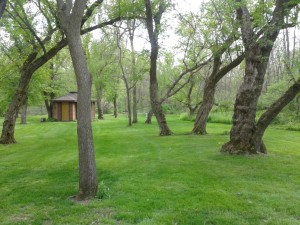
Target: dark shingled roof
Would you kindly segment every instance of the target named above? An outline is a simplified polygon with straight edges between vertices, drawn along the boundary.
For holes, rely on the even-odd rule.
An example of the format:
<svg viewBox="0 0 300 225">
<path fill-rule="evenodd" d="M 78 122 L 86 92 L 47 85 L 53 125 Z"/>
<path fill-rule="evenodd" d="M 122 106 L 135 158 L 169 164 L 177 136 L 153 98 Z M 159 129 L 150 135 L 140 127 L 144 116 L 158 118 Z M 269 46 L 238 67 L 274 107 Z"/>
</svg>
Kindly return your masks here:
<svg viewBox="0 0 300 225">
<path fill-rule="evenodd" d="M 77 92 L 70 92 L 70 93 L 64 96 L 53 99 L 52 101 L 59 102 L 77 102 Z"/>
</svg>

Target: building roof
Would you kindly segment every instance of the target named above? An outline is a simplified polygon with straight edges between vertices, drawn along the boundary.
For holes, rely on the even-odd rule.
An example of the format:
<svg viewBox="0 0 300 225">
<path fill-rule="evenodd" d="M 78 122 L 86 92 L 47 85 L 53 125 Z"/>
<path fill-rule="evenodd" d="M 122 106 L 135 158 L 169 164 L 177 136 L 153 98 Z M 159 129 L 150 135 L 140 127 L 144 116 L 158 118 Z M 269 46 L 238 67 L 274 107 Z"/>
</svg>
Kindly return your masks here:
<svg viewBox="0 0 300 225">
<path fill-rule="evenodd" d="M 77 102 L 77 92 L 70 92 L 70 93 L 64 96 L 59 97 L 52 100 L 52 101 L 59 102 Z"/>
<path fill-rule="evenodd" d="M 52 100 L 54 102 L 77 102 L 77 92 L 68 92 L 70 93 L 64 96 L 59 97 Z M 91 102 L 95 102 L 96 101 L 92 99 Z"/>
</svg>

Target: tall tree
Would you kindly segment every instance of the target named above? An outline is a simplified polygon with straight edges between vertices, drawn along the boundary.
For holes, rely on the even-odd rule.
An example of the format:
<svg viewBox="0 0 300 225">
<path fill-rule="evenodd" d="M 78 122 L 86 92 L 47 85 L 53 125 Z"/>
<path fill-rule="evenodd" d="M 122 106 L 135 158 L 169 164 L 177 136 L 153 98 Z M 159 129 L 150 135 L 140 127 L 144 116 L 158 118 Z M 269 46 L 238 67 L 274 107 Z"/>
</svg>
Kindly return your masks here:
<svg viewBox="0 0 300 225">
<path fill-rule="evenodd" d="M 208 24 L 202 32 L 204 37 L 204 44 L 211 53 L 212 59 L 212 68 L 208 77 L 206 77 L 204 87 L 202 100 L 199 108 L 197 114 L 192 132 L 195 134 L 207 134 L 206 125 L 207 120 L 214 103 L 214 98 L 218 82 L 229 72 L 240 64 L 244 58 L 244 54 L 240 51 L 238 51 L 239 47 L 236 42 L 240 36 L 238 32 L 238 25 L 236 21 L 236 15 L 232 10 L 233 6 L 231 1 L 211 1 L 204 5 L 206 11 L 204 15 L 204 23 Z M 198 26 L 194 25 L 195 30 Z M 236 58 L 233 59 L 232 55 Z M 210 26 L 212 24 L 215 26 Z"/>
<path fill-rule="evenodd" d="M 103 30 L 103 36 L 98 42 L 93 42 L 91 46 L 91 50 L 89 55 L 88 62 L 89 69 L 93 77 L 93 83 L 96 90 L 97 103 L 98 113 L 98 119 L 104 119 L 103 110 L 102 104 L 105 93 L 108 98 L 114 90 L 112 90 L 118 88 L 117 85 L 110 84 L 121 78 L 117 76 L 118 70 L 118 66 L 117 62 L 118 58 L 117 49 L 115 43 L 115 38 L 113 32 L 108 32 L 110 31 Z"/>
<path fill-rule="evenodd" d="M 150 96 L 151 106 L 154 114 L 157 120 L 160 131 L 159 134 L 163 136 L 171 135 L 172 133 L 167 124 L 164 112 L 163 113 L 161 102 L 159 101 L 158 92 L 157 69 L 157 62 L 159 47 L 158 40 L 159 34 L 161 30 L 161 22 L 162 14 L 166 11 L 167 7 L 167 3 L 161 0 L 159 3 L 157 12 L 154 12 L 150 0 L 144 0 L 145 5 L 146 9 L 146 23 L 149 37 L 151 46 L 150 67 Z"/>
<path fill-rule="evenodd" d="M 124 58 L 124 51 L 122 48 L 122 38 L 125 33 L 125 31 L 121 32 L 120 27 L 117 27 L 116 31 L 117 39 L 117 46 L 119 50 L 119 59 L 118 59 L 121 71 L 123 82 L 124 80 L 124 83 L 126 91 L 127 108 L 128 122 L 128 126 L 132 126 L 132 117 L 131 98 L 131 90 L 133 87 L 131 84 L 130 79 L 127 74 L 124 63 L 123 64 Z"/>
<path fill-rule="evenodd" d="M 137 75 L 136 64 L 136 55 L 134 45 L 135 31 L 137 27 L 136 22 L 137 22 L 136 19 L 134 19 L 130 21 L 127 21 L 127 24 L 129 36 L 131 51 L 131 68 L 133 78 L 135 79 Z M 132 92 L 132 117 L 133 115 L 132 123 L 138 123 L 138 119 L 137 106 L 138 102 L 137 97 L 137 82 L 134 82 Z M 134 0 L 133 0 L 133 4 L 134 2 Z"/>
<path fill-rule="evenodd" d="M 257 103 L 262 90 L 268 62 L 274 43 L 281 29 L 285 28 L 288 25 L 284 23 L 284 19 L 297 4 L 299 4 L 299 0 L 276 0 L 274 9 L 270 17 L 262 18 L 260 17 L 259 20 L 253 20 L 246 3 L 240 0 L 236 0 L 237 6 L 237 15 L 240 25 L 242 34 L 242 38 L 245 50 L 245 71 L 244 80 L 238 91 L 234 107 L 233 124 L 230 133 L 230 141 L 224 145 L 222 147 L 221 151 L 233 154 L 255 154 L 259 152 L 265 153 L 266 149 L 263 143 L 257 141 L 256 134 L 257 128 L 255 122 Z M 260 16 L 266 14 L 262 11 L 255 14 Z M 256 27 L 263 24 L 262 28 L 256 32 Z"/>
<path fill-rule="evenodd" d="M 73 4 L 73 0 L 57 0 L 58 14 L 61 25 L 66 35 L 67 40 L 76 76 L 78 91 L 77 114 L 77 132 L 78 138 L 79 160 L 79 192 L 77 196 L 78 201 L 95 197 L 98 187 L 94 149 L 91 120 L 91 86 L 92 82 L 85 58 L 84 51 L 80 34 L 84 12 L 86 6 L 87 0 L 76 0 Z"/>
</svg>

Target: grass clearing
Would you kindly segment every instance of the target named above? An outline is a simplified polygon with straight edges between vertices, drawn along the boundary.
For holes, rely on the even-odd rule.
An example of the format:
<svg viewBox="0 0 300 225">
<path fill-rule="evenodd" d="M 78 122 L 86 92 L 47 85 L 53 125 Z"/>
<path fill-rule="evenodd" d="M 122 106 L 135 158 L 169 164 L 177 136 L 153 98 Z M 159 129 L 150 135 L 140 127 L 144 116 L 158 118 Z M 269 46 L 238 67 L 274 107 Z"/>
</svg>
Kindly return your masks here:
<svg viewBox="0 0 300 225">
<path fill-rule="evenodd" d="M 105 195 L 103 200 L 97 199 L 89 202 L 75 203 L 69 197 L 76 194 L 78 178 L 77 163 L 76 122 L 67 122 L 39 123 L 39 117 L 30 117 L 27 125 L 17 125 L 16 132 L 17 144 L 6 146 L 0 145 L 0 200 L 0 224 L 138 224 L 142 225 L 163 224 L 231 224 L 279 224 L 300 224 L 300 132 L 268 128 L 264 140 L 269 152 L 268 156 L 234 156 L 224 155 L 219 152 L 221 146 L 228 138 L 229 124 L 208 123 L 209 135 L 203 136 L 188 135 L 192 128 L 193 122 L 179 120 L 179 115 L 168 116 L 171 129 L 176 133 L 169 137 L 158 137 L 157 124 L 145 125 L 140 117 L 140 123 L 126 128 L 126 117 L 116 119 L 106 114 L 106 120 L 93 122 L 97 166 L 101 190 Z"/>
</svg>

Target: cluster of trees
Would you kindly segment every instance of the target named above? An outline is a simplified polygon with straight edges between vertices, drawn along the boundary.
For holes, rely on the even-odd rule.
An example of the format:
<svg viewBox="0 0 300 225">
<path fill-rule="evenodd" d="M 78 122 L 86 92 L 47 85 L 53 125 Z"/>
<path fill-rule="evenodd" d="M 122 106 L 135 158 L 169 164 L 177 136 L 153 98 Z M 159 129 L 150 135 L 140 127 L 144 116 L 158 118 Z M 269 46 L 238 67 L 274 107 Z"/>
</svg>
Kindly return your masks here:
<svg viewBox="0 0 300 225">
<path fill-rule="evenodd" d="M 290 29 L 298 25 L 299 0 L 236 1 L 226 1 L 216 0 L 203 3 L 198 12 L 181 13 L 170 0 L 153 1 L 147 0 L 90 1 L 86 0 L 34 0 L 30 1 L 18 0 L 16 1 L 1 1 L 0 5 L 1 27 L 3 31 L 1 43 L 1 65 L 2 69 L 0 74 L 2 98 L 0 106 L 0 113 L 5 114 L 0 143 L 5 144 L 15 143 L 14 132 L 15 123 L 19 112 L 26 114 L 27 101 L 39 101 L 42 97 L 48 112 L 48 117 L 51 118 L 51 101 L 63 87 L 62 83 L 70 69 L 68 65 L 68 52 L 62 49 L 68 46 L 75 75 L 78 94 L 78 120 L 77 124 L 80 175 L 78 200 L 94 197 L 98 186 L 95 161 L 92 130 L 89 105 L 93 87 L 97 102 L 99 119 L 103 119 L 103 110 L 104 100 L 113 102 L 115 118 L 118 113 L 117 100 L 122 88 L 124 89 L 129 126 L 138 122 L 137 112 L 140 100 L 138 92 L 145 93 L 145 87 L 149 88 L 148 96 L 149 108 L 147 123 L 151 122 L 151 114 L 155 115 L 159 128 L 159 136 L 172 135 L 166 119 L 162 104 L 177 101 L 188 110 L 191 116 L 196 115 L 192 134 L 206 134 L 206 124 L 209 114 L 216 102 L 216 97 L 220 92 L 224 97 L 224 89 L 232 94 L 237 88 L 233 112 L 233 122 L 230 134 L 230 141 L 222 146 L 222 151 L 234 154 L 249 154 L 266 153 L 266 148 L 262 140 L 265 130 L 286 105 L 295 99 L 299 101 L 300 90 L 298 50 L 296 34 L 290 39 Z M 280 82 L 288 77 L 290 81 L 281 87 L 285 89 L 274 102 L 269 102 L 264 113 L 256 120 L 260 96 L 275 82 Z M 173 19 L 177 21 L 178 44 L 172 49 L 159 48 L 161 41 L 168 28 L 168 21 L 163 17 L 171 12 L 176 12 Z M 151 47 L 137 50 L 136 39 L 147 38 Z M 96 39 L 90 34 L 96 30 L 100 30 Z M 278 51 L 282 45 L 284 51 Z M 42 96 L 39 100 L 35 96 Z"/>
</svg>

